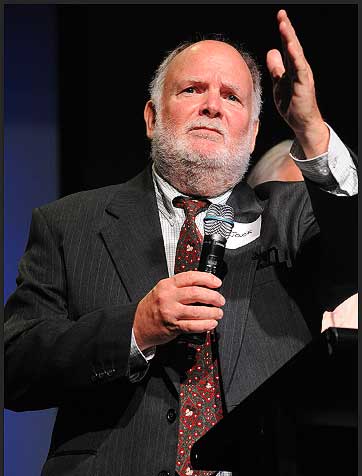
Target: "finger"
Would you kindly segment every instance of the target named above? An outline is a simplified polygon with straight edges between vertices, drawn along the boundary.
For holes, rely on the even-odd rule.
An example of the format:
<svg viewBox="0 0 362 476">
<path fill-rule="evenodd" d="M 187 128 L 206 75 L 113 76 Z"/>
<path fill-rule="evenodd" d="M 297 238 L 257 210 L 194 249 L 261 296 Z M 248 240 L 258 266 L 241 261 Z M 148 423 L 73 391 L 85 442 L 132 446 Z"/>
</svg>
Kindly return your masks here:
<svg viewBox="0 0 362 476">
<path fill-rule="evenodd" d="M 287 71 L 288 71 L 290 75 L 292 72 L 293 66 L 290 56 L 289 58 L 288 47 L 288 41 L 287 34 L 289 30 L 285 31 L 286 29 L 286 22 L 280 20 L 279 23 L 279 30 L 281 37 L 281 41 L 283 58 L 283 62 Z"/>
<path fill-rule="evenodd" d="M 290 42 L 293 42 L 300 53 L 303 53 L 303 49 L 294 28 L 285 10 L 280 10 L 277 16 L 279 23 L 279 30 L 281 34 L 282 39 L 286 45 Z"/>
<path fill-rule="evenodd" d="M 288 61 L 286 62 L 288 74 L 294 79 L 298 80 L 301 83 L 306 83 L 309 79 L 309 75 L 311 72 L 309 65 L 306 60 L 304 56 L 303 52 L 301 53 L 293 42 L 289 42 L 287 46 L 287 55 Z"/>
<path fill-rule="evenodd" d="M 218 325 L 218 321 L 214 320 L 204 320 L 200 321 L 196 320 L 192 320 L 188 321 L 186 320 L 184 321 L 180 321 L 179 330 L 180 328 L 180 333 L 201 333 L 213 330 Z"/>
<path fill-rule="evenodd" d="M 177 321 L 186 320 L 220 320 L 223 316 L 223 311 L 221 308 L 217 307 L 185 305 L 180 304 L 177 308 L 176 315 L 177 315 L 176 319 Z"/>
<path fill-rule="evenodd" d="M 211 288 L 217 288 L 222 285 L 222 281 L 217 277 L 212 274 L 204 272 L 196 271 L 188 271 L 186 272 L 178 273 L 173 277 L 175 285 L 178 287 L 193 286 L 203 286 Z"/>
<path fill-rule="evenodd" d="M 184 287 L 179 289 L 177 295 L 177 301 L 182 304 L 200 303 L 218 307 L 225 305 L 225 298 L 218 292 L 207 288 L 196 286 L 192 286 L 190 287 Z"/>
<path fill-rule="evenodd" d="M 273 49 L 267 52 L 266 61 L 267 67 L 271 76 L 274 80 L 279 79 L 282 77 L 285 72 L 285 68 L 283 62 L 281 54 L 277 49 Z"/>
<path fill-rule="evenodd" d="M 281 35 L 284 57 L 284 63 L 288 72 L 292 76 L 298 76 L 298 79 L 302 82 L 308 79 L 309 66 L 304 55 L 303 49 L 293 27 L 284 9 L 278 13 L 278 19 L 281 20 L 279 24 L 279 30 Z"/>
</svg>

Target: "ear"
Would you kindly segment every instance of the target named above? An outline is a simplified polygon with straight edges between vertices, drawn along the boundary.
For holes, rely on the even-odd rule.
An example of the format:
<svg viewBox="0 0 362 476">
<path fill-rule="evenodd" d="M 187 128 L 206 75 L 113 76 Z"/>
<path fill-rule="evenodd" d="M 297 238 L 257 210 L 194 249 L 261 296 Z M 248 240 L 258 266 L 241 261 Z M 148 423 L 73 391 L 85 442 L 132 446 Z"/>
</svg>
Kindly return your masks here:
<svg viewBox="0 0 362 476">
<path fill-rule="evenodd" d="M 259 129 L 259 120 L 255 120 L 253 126 L 253 135 L 251 145 L 250 153 L 252 153 L 254 151 L 256 139 Z"/>
<path fill-rule="evenodd" d="M 144 110 L 144 118 L 146 125 L 146 135 L 150 140 L 153 136 L 154 127 L 156 118 L 156 110 L 154 105 L 152 101 L 150 99 L 146 104 Z"/>
</svg>

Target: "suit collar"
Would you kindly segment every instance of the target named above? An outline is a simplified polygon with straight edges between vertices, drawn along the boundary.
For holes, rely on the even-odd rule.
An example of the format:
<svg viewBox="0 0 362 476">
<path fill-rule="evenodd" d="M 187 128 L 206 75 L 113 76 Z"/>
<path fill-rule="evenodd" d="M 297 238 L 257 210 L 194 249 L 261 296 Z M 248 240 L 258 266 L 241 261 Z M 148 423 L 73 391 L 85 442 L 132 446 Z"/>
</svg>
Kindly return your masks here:
<svg viewBox="0 0 362 476">
<path fill-rule="evenodd" d="M 262 212 L 264 207 L 264 203 L 258 199 L 253 190 L 246 182 L 239 182 L 235 187 L 227 202 L 234 210 L 234 220 L 238 222 L 249 223 L 256 220 L 258 216 L 260 216 Z"/>
<path fill-rule="evenodd" d="M 106 207 L 106 212 L 118 218 L 122 216 L 125 210 L 125 203 L 136 203 L 138 209 L 138 204 L 142 209 L 148 206 L 146 201 L 154 199 L 154 188 L 152 179 L 151 166 L 149 166 L 139 174 L 127 182 L 120 185 L 120 189 L 115 194 L 112 199 Z"/>
<path fill-rule="evenodd" d="M 117 270 L 130 298 L 133 302 L 140 299 L 150 291 L 159 280 L 168 276 L 164 246 L 150 167 L 130 181 L 122 185 L 120 190 L 116 193 L 106 209 L 107 213 L 113 217 L 107 220 L 107 224 L 103 226 L 100 232 Z"/>
</svg>

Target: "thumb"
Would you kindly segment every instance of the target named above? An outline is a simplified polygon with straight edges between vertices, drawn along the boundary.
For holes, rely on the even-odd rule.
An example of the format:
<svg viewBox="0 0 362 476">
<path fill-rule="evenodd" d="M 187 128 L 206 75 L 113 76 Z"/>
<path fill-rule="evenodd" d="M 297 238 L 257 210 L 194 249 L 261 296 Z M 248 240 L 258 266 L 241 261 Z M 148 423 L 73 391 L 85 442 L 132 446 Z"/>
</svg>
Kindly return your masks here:
<svg viewBox="0 0 362 476">
<path fill-rule="evenodd" d="M 273 49 L 268 51 L 266 58 L 266 64 L 273 81 L 281 78 L 285 72 L 285 68 L 283 62 L 281 54 L 278 49 Z"/>
</svg>

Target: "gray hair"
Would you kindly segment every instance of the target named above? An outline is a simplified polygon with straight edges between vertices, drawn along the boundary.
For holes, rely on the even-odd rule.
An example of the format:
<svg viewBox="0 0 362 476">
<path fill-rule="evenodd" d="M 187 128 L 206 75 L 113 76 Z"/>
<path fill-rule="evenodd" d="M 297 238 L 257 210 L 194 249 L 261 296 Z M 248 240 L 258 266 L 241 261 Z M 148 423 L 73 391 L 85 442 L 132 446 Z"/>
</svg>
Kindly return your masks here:
<svg viewBox="0 0 362 476">
<path fill-rule="evenodd" d="M 212 39 L 226 43 L 235 48 L 239 53 L 247 65 L 250 71 L 253 83 L 253 96 L 252 119 L 257 120 L 261 112 L 262 100 L 261 75 L 260 69 L 256 61 L 249 52 L 245 50 L 243 46 L 230 41 L 226 41 L 222 36 L 218 35 L 214 37 L 205 39 Z M 166 76 L 170 64 L 177 55 L 190 46 L 202 40 L 196 41 L 187 41 L 182 43 L 168 53 L 162 62 L 158 67 L 149 85 L 149 91 L 151 99 L 157 111 L 160 110 L 161 99 L 163 91 Z"/>
</svg>

